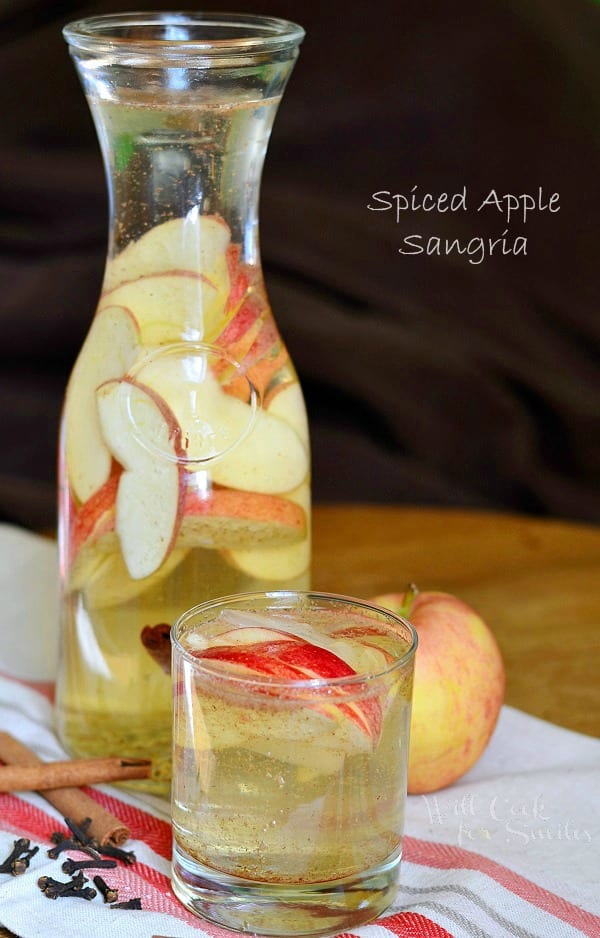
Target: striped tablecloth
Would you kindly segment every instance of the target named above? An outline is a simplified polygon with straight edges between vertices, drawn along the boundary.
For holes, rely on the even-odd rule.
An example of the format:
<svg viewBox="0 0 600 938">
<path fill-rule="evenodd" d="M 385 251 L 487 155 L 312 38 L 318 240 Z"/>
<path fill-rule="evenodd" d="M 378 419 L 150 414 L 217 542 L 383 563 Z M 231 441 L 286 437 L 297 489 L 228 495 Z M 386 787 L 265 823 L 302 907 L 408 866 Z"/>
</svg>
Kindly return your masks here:
<svg viewBox="0 0 600 938">
<path fill-rule="evenodd" d="M 387 933 L 418 938 L 483 938 L 513 936 L 520 938 L 600 937 L 600 742 L 555 727 L 505 707 L 491 745 L 478 765 L 457 785 L 435 795 L 409 797 L 400 887 L 392 910 L 378 923 L 356 929 L 363 938 L 385 938 Z M 18 877 L 0 874 L 0 922 L 22 938 L 103 938 L 206 935 L 223 936 L 230 934 L 192 916 L 177 902 L 169 886 L 171 839 L 167 802 L 147 796 L 135 796 L 107 785 L 87 791 L 130 826 L 137 863 L 110 872 L 110 882 L 118 884 L 120 900 L 140 895 L 144 911 L 115 911 L 102 905 L 74 900 L 48 901 L 36 886 L 40 875 L 57 876 L 58 863 L 46 858 L 50 832 L 61 827 L 59 815 L 36 793 L 0 794 L 0 857 L 7 855 L 17 834 L 41 846 L 27 873 Z M 0 682 L 0 728 L 18 736 L 44 759 L 63 757 L 52 730 L 52 706 L 44 694 L 4 677 Z"/>
</svg>

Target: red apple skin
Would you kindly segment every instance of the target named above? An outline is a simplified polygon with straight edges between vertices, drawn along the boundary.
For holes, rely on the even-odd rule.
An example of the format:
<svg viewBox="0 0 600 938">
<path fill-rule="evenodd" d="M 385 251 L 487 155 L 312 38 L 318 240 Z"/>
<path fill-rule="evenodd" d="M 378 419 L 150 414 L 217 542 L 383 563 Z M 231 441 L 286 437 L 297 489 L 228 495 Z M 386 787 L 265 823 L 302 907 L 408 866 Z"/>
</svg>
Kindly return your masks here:
<svg viewBox="0 0 600 938">
<path fill-rule="evenodd" d="M 218 661 L 247 669 L 250 673 L 275 677 L 283 680 L 290 681 L 351 677 L 357 673 L 345 661 L 326 649 L 301 641 L 283 639 L 260 642 L 249 645 L 218 645 L 191 654 L 200 659 Z M 375 697 L 356 702 L 346 702 L 338 699 L 345 691 L 339 687 L 337 695 L 332 695 L 332 701 L 338 709 L 376 744 L 381 731 L 382 714 L 380 701 Z"/>
<path fill-rule="evenodd" d="M 227 249 L 226 254 L 226 260 L 230 282 L 230 291 L 226 306 L 226 314 L 238 308 L 250 286 L 251 276 L 249 269 L 240 260 L 241 249 L 239 245 L 230 244 Z"/>
<path fill-rule="evenodd" d="M 256 326 L 258 330 L 260 316 L 265 311 L 258 301 L 254 297 L 249 297 L 244 302 L 216 339 L 215 344 L 233 354 L 237 343 L 241 341 L 246 335 L 250 335 L 253 342 L 255 333 L 250 331 Z"/>
<path fill-rule="evenodd" d="M 505 689 L 505 671 L 499 648 L 491 631 L 475 611 L 456 596 L 440 592 L 423 592 L 416 595 L 406 616 L 416 628 L 419 643 L 416 651 L 408 774 L 408 793 L 413 794 L 429 793 L 451 785 L 473 766 L 485 750 L 496 724 L 503 701 Z M 406 600 L 404 592 L 378 595 L 371 601 L 401 614 Z"/>
<path fill-rule="evenodd" d="M 114 531 L 115 513 L 115 503 L 120 474 L 120 470 L 113 473 L 104 485 L 99 488 L 80 508 L 74 517 L 71 537 L 73 548 L 74 557 L 83 545 L 96 540 L 104 534 Z"/>
<path fill-rule="evenodd" d="M 190 485 L 186 491 L 184 510 L 186 516 L 199 516 L 210 515 L 215 517 L 247 519 L 248 521 L 263 522 L 277 527 L 288 528 L 293 532 L 297 532 L 297 538 L 301 539 L 306 531 L 306 515 L 302 506 L 283 497 L 234 489 L 214 484 L 209 494 L 200 493 Z"/>
</svg>

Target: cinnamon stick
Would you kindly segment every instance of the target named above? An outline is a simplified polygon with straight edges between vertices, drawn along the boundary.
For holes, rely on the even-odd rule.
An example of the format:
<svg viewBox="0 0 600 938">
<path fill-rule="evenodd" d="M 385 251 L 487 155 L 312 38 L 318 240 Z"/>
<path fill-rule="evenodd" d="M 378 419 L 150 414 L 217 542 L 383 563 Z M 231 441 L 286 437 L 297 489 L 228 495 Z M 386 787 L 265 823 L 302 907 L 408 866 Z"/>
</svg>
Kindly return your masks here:
<svg viewBox="0 0 600 938">
<path fill-rule="evenodd" d="M 95 837 L 102 846 L 110 842 L 119 845 L 123 843 L 130 837 L 130 831 L 126 825 L 101 806 L 78 787 L 72 778 L 69 785 L 62 787 L 45 788 L 39 792 L 63 817 L 72 817 L 79 823 L 88 817 L 92 819 L 88 831 L 91 837 Z M 0 760 L 8 766 L 21 767 L 47 766 L 36 755 L 23 744 L 7 733 L 0 732 Z"/>
<path fill-rule="evenodd" d="M 29 791 L 43 791 L 47 789 L 74 787 L 99 783 L 145 778 L 149 777 L 152 763 L 148 760 L 126 760 L 118 758 L 99 758 L 97 759 L 83 759 L 26 765 L 8 765 L 0 766 L 0 792 Z"/>
</svg>

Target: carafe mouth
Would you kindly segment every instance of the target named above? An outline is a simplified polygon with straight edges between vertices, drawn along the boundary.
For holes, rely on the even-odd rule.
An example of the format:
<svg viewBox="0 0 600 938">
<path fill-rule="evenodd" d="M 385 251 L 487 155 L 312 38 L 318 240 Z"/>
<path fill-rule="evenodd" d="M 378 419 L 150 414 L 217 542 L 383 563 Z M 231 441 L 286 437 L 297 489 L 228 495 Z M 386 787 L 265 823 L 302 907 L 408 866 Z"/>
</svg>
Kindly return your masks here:
<svg viewBox="0 0 600 938">
<path fill-rule="evenodd" d="M 235 62 L 239 59 L 255 62 L 263 57 L 293 51 L 304 38 L 305 30 L 297 24 L 280 18 L 249 14 L 177 12 L 164 11 L 111 14 L 90 17 L 69 23 L 63 28 L 63 34 L 72 49 L 96 55 L 127 56 L 134 65 L 137 58 L 145 65 L 149 57 L 159 57 L 162 61 L 169 60 L 198 64 L 223 63 L 224 59 Z"/>
</svg>

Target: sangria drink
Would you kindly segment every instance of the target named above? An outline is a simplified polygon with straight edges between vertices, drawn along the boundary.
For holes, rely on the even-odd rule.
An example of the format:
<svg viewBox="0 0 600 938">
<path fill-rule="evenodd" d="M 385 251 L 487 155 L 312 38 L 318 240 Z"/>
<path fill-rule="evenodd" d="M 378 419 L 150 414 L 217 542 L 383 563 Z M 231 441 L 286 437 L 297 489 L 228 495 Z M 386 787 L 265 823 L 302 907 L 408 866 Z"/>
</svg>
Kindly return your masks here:
<svg viewBox="0 0 600 938">
<path fill-rule="evenodd" d="M 308 586 L 310 554 L 309 430 L 299 380 L 278 331 L 264 287 L 258 246 L 257 201 L 262 163 L 274 116 L 303 31 L 280 21 L 218 19 L 218 23 L 189 14 L 124 14 L 74 23 L 65 30 L 99 131 L 109 182 L 112 228 L 100 302 L 67 387 L 61 433 L 59 534 L 62 587 L 62 655 L 57 690 L 58 729 L 65 745 L 74 755 L 147 755 L 154 759 L 153 791 L 168 792 L 171 744 L 169 627 L 184 610 L 200 600 L 240 590 Z M 270 43 L 276 40 L 277 57 L 269 61 Z M 243 54 L 243 36 L 250 36 L 250 51 Z"/>
<path fill-rule="evenodd" d="M 265 934 L 296 935 L 349 930 L 381 913 L 393 899 L 401 854 L 415 635 L 409 623 L 386 611 L 355 600 L 323 594 L 276 592 L 227 597 L 192 609 L 174 626 L 174 750 L 172 808 L 174 840 L 173 887 L 182 902 L 192 910 L 226 927 Z"/>
</svg>

